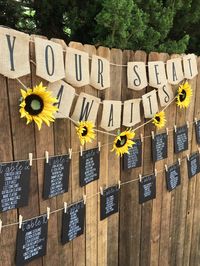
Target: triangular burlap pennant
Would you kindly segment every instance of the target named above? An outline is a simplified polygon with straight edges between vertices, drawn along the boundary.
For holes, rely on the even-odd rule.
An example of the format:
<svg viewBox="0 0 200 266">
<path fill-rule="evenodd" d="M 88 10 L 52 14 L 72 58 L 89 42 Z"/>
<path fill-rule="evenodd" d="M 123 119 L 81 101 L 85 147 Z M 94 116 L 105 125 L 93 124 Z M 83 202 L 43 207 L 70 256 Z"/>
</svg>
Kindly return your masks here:
<svg viewBox="0 0 200 266">
<path fill-rule="evenodd" d="M 152 118 L 158 111 L 158 103 L 157 99 L 156 90 L 153 90 L 148 93 L 143 95 L 142 98 L 144 110 L 144 114 L 145 118 Z"/>
<path fill-rule="evenodd" d="M 160 102 L 161 107 L 163 107 L 167 105 L 167 104 L 173 100 L 174 96 L 173 89 L 172 91 L 172 87 L 168 82 L 167 84 L 159 88 L 158 89 L 158 94 Z"/>
<path fill-rule="evenodd" d="M 36 75 L 41 77 L 46 80 L 50 82 L 54 82 L 59 80 L 65 77 L 64 66 L 63 49 L 61 45 L 57 43 L 44 39 L 36 37 L 34 38 L 35 42 L 36 63 Z"/>
<path fill-rule="evenodd" d="M 30 73 L 29 49 L 29 44 L 30 36 L 21 32 L 14 30 L 2 27 L 0 27 L 0 73 L 5 76 L 12 79 L 20 77 L 26 75 Z"/>
<path fill-rule="evenodd" d="M 129 127 L 133 126 L 141 121 L 140 110 L 140 106 L 141 98 L 137 98 L 139 99 L 134 99 L 128 100 L 124 102 L 123 111 L 123 125 Z"/>
<path fill-rule="evenodd" d="M 101 127 L 108 131 L 110 131 L 120 127 L 121 125 L 121 101 L 116 101 L 104 100 L 103 103 L 103 110 L 102 114 Z"/>
<path fill-rule="evenodd" d="M 53 83 L 49 83 L 48 88 L 48 90 L 52 91 L 52 95 L 58 99 L 58 103 L 57 105 L 59 109 L 57 113 L 55 115 L 56 118 L 64 118 L 69 117 L 70 112 L 73 101 L 75 94 L 75 89 L 64 81 L 61 80 Z"/>
<path fill-rule="evenodd" d="M 127 70 L 128 88 L 136 90 L 141 90 L 147 86 L 148 82 L 147 83 L 146 67 L 144 62 L 128 62 L 127 69 Z"/>
<path fill-rule="evenodd" d="M 110 87 L 110 65 L 109 61 L 104 58 L 94 55 L 93 54 L 92 59 L 91 69 L 90 84 L 92 86 L 99 90 L 102 90 Z"/>
<path fill-rule="evenodd" d="M 88 53 L 83 52 L 73 48 L 68 47 L 66 52 L 65 65 L 66 70 L 65 68 L 66 75 L 65 77 L 66 81 L 74 86 L 79 87 L 84 86 L 89 84 L 89 57 Z"/>
<path fill-rule="evenodd" d="M 95 125 L 98 110 L 100 102 L 100 99 L 94 96 L 84 93 L 80 93 L 80 94 L 77 101 L 74 112 L 73 111 L 72 119 L 76 121 L 92 121 Z"/>
<path fill-rule="evenodd" d="M 188 54 L 190 55 L 183 56 L 183 61 L 184 73 L 184 77 L 187 79 L 191 79 L 195 77 L 198 73 L 197 64 L 197 59 L 195 55 L 193 54 Z"/>
<path fill-rule="evenodd" d="M 183 80 L 184 78 L 182 66 L 182 62 L 181 58 L 175 58 L 167 61 L 167 70 L 168 82 L 173 85 L 177 84 Z"/>
<path fill-rule="evenodd" d="M 149 80 L 149 85 L 152 87 L 158 88 L 166 84 L 167 82 L 165 67 L 164 62 L 160 61 L 155 61 L 151 62 L 148 62 L 148 66 Z"/>
</svg>

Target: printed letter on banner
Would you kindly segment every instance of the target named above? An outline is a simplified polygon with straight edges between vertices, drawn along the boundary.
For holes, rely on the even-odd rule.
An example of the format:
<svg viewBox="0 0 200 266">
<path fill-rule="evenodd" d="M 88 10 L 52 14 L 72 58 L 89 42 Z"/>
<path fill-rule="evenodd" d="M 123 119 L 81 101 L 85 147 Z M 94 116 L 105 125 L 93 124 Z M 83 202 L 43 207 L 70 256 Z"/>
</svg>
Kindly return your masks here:
<svg viewBox="0 0 200 266">
<path fill-rule="evenodd" d="M 63 49 L 61 45 L 57 43 L 47 40 L 36 37 L 34 38 L 35 42 L 36 63 L 36 75 L 41 77 L 46 80 L 50 82 L 54 82 L 59 80 L 65 77 L 64 68 Z"/>
<path fill-rule="evenodd" d="M 109 61 L 101 57 L 94 55 L 92 57 L 91 73 L 90 80 L 90 84 L 94 87 L 99 90 L 102 90 L 107 88 L 110 87 L 110 65 Z"/>
<path fill-rule="evenodd" d="M 76 49 L 70 48 L 68 46 L 66 53 L 65 64 L 66 78 L 65 76 L 66 81 L 74 86 L 79 87 L 84 86 L 89 84 L 89 57 L 88 53 L 83 52 Z"/>
<path fill-rule="evenodd" d="M 191 79 L 195 77 L 198 73 L 197 66 L 197 59 L 195 55 L 194 54 L 190 54 L 183 57 L 184 76 L 187 79 Z"/>
<path fill-rule="evenodd" d="M 121 125 L 121 101 L 116 101 L 104 100 L 103 103 L 103 110 L 102 114 L 101 127 L 106 130 L 109 131 L 113 130 L 120 127 Z"/>
<path fill-rule="evenodd" d="M 0 73 L 5 76 L 12 79 L 20 77 L 26 75 L 30 73 L 29 48 L 29 44 L 30 36 L 27 34 L 22 33 L 18 31 L 1 27 L 0 28 Z"/>
<path fill-rule="evenodd" d="M 158 88 L 158 95 L 160 100 L 160 104 L 162 108 L 163 107 L 170 103 L 173 100 L 174 96 L 173 89 L 172 91 L 172 87 L 168 82 L 167 84 L 162 86 L 163 87 Z"/>
<path fill-rule="evenodd" d="M 58 112 L 55 115 L 56 118 L 64 118 L 69 117 L 70 112 L 72 104 L 75 94 L 75 89 L 64 81 L 61 80 L 53 83 L 49 83 L 48 88 L 48 90 L 52 91 L 52 95 L 58 99 L 57 107 L 59 108 Z"/>
<path fill-rule="evenodd" d="M 184 78 L 182 66 L 182 62 L 181 58 L 175 58 L 167 61 L 167 70 L 168 82 L 173 85 L 177 84 L 183 80 Z"/>
<path fill-rule="evenodd" d="M 146 87 L 148 83 L 147 82 L 146 67 L 144 62 L 128 62 L 127 70 L 128 88 L 136 90 L 141 90 Z"/>
<path fill-rule="evenodd" d="M 123 113 L 123 125 L 129 127 L 133 126 L 141 121 L 140 110 L 140 106 L 141 98 L 137 98 L 139 99 L 134 99 L 128 100 L 124 102 Z"/>
<path fill-rule="evenodd" d="M 158 104 L 157 99 L 156 90 L 154 90 L 142 96 L 143 105 L 144 109 L 144 114 L 145 118 L 152 118 L 158 111 Z"/>
<path fill-rule="evenodd" d="M 80 93 L 80 94 L 77 101 L 74 112 L 73 111 L 72 119 L 76 121 L 92 121 L 95 125 L 98 110 L 100 102 L 100 99 L 91 95 L 84 93 Z"/>
<path fill-rule="evenodd" d="M 149 85 L 152 87 L 158 88 L 166 84 L 167 82 L 165 67 L 164 62 L 160 61 L 155 61 L 153 62 L 148 62 L 149 81 Z"/>
</svg>

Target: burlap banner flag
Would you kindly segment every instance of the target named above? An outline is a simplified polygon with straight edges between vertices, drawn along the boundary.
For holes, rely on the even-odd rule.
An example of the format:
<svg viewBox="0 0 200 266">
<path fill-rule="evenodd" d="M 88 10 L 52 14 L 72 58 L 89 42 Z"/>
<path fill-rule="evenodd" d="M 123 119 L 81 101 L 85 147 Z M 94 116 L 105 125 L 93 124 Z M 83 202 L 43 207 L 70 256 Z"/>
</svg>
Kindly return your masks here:
<svg viewBox="0 0 200 266">
<path fill-rule="evenodd" d="M 0 73 L 5 76 L 12 79 L 20 77 L 26 75 L 30 73 L 29 49 L 29 35 L 25 34 L 21 32 L 6 28 L 0 27 Z"/>
<path fill-rule="evenodd" d="M 100 102 L 100 99 L 91 95 L 84 93 L 80 93 L 80 94 L 77 101 L 74 112 L 73 111 L 72 119 L 76 121 L 92 121 L 95 125 L 98 110 Z"/>
<path fill-rule="evenodd" d="M 158 89 L 158 94 L 160 102 L 161 107 L 162 107 L 166 106 L 169 102 L 173 100 L 174 96 L 173 89 L 172 91 L 172 87 L 168 82 L 167 84 L 159 88 Z"/>
<path fill-rule="evenodd" d="M 109 61 L 101 57 L 94 55 L 92 57 L 91 70 L 90 81 L 90 85 L 92 85 L 92 86 L 99 90 L 102 90 L 110 87 L 110 65 Z"/>
<path fill-rule="evenodd" d="M 88 53 L 83 52 L 76 49 L 70 48 L 68 47 L 66 52 L 65 65 L 66 70 L 65 68 L 66 75 L 65 77 L 66 81 L 74 86 L 79 87 L 84 86 L 89 84 L 89 57 Z"/>
<path fill-rule="evenodd" d="M 167 83 L 166 72 L 164 62 L 160 61 L 155 61 L 151 62 L 148 62 L 148 66 L 149 80 L 149 85 L 153 87 L 158 88 L 166 84 Z"/>
<path fill-rule="evenodd" d="M 36 75 L 41 77 L 46 80 L 50 82 L 54 82 L 59 80 L 65 77 L 64 65 L 63 50 L 61 45 L 51 41 L 45 39 L 34 37 L 35 43 L 36 63 Z"/>
<path fill-rule="evenodd" d="M 102 114 L 101 127 L 106 130 L 109 131 L 113 130 L 120 127 L 121 125 L 121 101 L 116 101 L 104 100 L 103 103 L 103 110 Z"/>
<path fill-rule="evenodd" d="M 129 127 L 133 126 L 141 121 L 140 110 L 140 106 L 141 98 L 136 99 L 128 100 L 124 102 L 123 113 L 123 125 Z"/>
<path fill-rule="evenodd" d="M 181 82 L 184 78 L 182 65 L 182 61 L 181 58 L 175 58 L 167 61 L 167 70 L 168 82 L 173 85 L 175 85 Z"/>
<path fill-rule="evenodd" d="M 193 54 L 188 54 L 190 55 L 185 55 L 183 58 L 184 75 L 185 78 L 187 79 L 191 79 L 195 77 L 198 73 L 197 64 L 197 59 L 195 55 Z"/>
<path fill-rule="evenodd" d="M 144 110 L 144 114 L 145 118 L 152 118 L 158 111 L 158 104 L 157 99 L 156 90 L 153 90 L 148 93 L 143 95 L 142 98 Z"/>
<path fill-rule="evenodd" d="M 127 68 L 127 72 L 128 88 L 136 90 L 141 90 L 147 86 L 148 85 L 146 71 L 146 67 L 144 62 L 128 62 Z"/>
<path fill-rule="evenodd" d="M 52 91 L 52 95 L 58 99 L 58 103 L 57 105 L 59 109 L 55 116 L 57 118 L 64 118 L 69 117 L 70 112 L 74 97 L 75 97 L 75 89 L 71 86 L 65 82 L 61 80 L 53 83 L 49 83 L 48 88 L 48 90 Z"/>
</svg>

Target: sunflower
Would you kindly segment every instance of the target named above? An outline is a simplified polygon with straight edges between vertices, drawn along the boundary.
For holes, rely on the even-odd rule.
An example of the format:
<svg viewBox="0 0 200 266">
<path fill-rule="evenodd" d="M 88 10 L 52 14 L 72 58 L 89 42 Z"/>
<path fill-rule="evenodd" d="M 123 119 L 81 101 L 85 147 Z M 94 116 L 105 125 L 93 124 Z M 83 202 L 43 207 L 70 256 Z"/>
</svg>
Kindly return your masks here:
<svg viewBox="0 0 200 266">
<path fill-rule="evenodd" d="M 134 145 L 132 144 L 136 144 L 135 143 L 132 139 L 134 138 L 135 134 L 134 132 L 130 130 L 126 130 L 118 134 L 118 135 L 115 139 L 113 145 L 113 149 L 110 151 L 115 151 L 117 155 L 117 156 L 121 156 L 125 153 L 129 153 L 128 149 Z"/>
<path fill-rule="evenodd" d="M 165 112 L 163 111 L 160 112 L 154 115 L 153 122 L 152 122 L 156 127 L 160 129 L 161 128 L 165 126 L 166 121 L 165 116 Z"/>
<path fill-rule="evenodd" d="M 21 89 L 21 96 L 22 94 L 20 106 L 21 107 L 19 111 L 21 114 L 21 118 L 25 117 L 27 120 L 27 124 L 28 124 L 33 121 L 37 124 L 39 131 L 41 128 L 42 122 L 45 122 L 49 127 L 50 123 L 50 122 L 54 122 L 54 118 L 53 113 L 55 113 L 58 109 L 55 105 L 56 102 L 57 104 L 57 99 L 52 97 L 50 92 L 45 89 L 47 88 L 43 86 L 42 81 L 40 84 L 36 86 L 32 89 L 28 88 L 26 91 Z"/>
<path fill-rule="evenodd" d="M 78 126 L 76 127 L 76 131 L 80 140 L 81 144 L 82 145 L 83 145 L 88 142 L 92 142 L 93 139 L 95 139 L 94 126 L 93 122 L 89 121 L 80 121 L 82 122 L 78 122 Z"/>
<path fill-rule="evenodd" d="M 192 91 L 191 86 L 188 82 L 185 82 L 185 83 L 179 86 L 177 93 L 176 100 L 177 98 L 176 102 L 177 106 L 179 106 L 181 108 L 187 108 L 189 106 L 192 95 Z"/>
</svg>

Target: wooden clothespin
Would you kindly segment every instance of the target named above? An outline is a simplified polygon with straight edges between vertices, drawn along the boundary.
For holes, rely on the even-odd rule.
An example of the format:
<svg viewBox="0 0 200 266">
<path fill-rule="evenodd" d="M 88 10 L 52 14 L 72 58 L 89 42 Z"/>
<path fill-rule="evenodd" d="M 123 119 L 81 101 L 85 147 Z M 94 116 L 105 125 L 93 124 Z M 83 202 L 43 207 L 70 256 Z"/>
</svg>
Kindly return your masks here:
<svg viewBox="0 0 200 266">
<path fill-rule="evenodd" d="M 143 175 L 139 174 L 139 181 L 142 182 L 142 176 Z"/>
<path fill-rule="evenodd" d="M 157 177 L 157 171 L 156 167 L 154 171 L 155 177 Z"/>
<path fill-rule="evenodd" d="M 47 207 L 47 220 L 49 220 L 50 216 L 50 207 Z"/>
<path fill-rule="evenodd" d="M 84 155 L 83 154 L 83 148 L 84 147 L 80 146 L 80 156 Z"/>
<path fill-rule="evenodd" d="M 167 136 L 169 134 L 169 130 L 167 126 L 166 131 Z"/>
<path fill-rule="evenodd" d="M 72 148 L 70 148 L 68 149 L 69 155 L 69 159 L 73 158 L 72 157 Z"/>
<path fill-rule="evenodd" d="M 0 218 L 0 233 L 1 235 L 2 227 L 2 220 Z"/>
<path fill-rule="evenodd" d="M 22 227 L 23 216 L 21 215 L 19 215 L 19 229 L 23 228 Z"/>
<path fill-rule="evenodd" d="M 98 149 L 100 153 L 101 147 L 101 142 L 98 142 Z"/>
<path fill-rule="evenodd" d="M 151 131 L 152 140 L 153 139 L 154 139 L 155 136 L 154 131 Z"/>
<path fill-rule="evenodd" d="M 181 159 L 179 157 L 178 160 L 179 165 L 181 165 Z"/>
<path fill-rule="evenodd" d="M 168 167 L 166 163 L 165 166 L 165 171 L 168 172 Z"/>
<path fill-rule="evenodd" d="M 188 153 L 187 155 L 187 160 L 189 161 L 190 160 L 189 155 Z"/>
<path fill-rule="evenodd" d="M 86 203 L 87 197 L 84 193 L 83 198 L 84 206 Z"/>
<path fill-rule="evenodd" d="M 121 181 L 119 179 L 118 184 L 118 188 L 120 191 L 121 185 Z"/>
<path fill-rule="evenodd" d="M 141 132 L 140 137 L 142 143 L 143 141 L 143 134 Z"/>
<path fill-rule="evenodd" d="M 67 213 L 67 202 L 64 202 L 64 213 Z"/>
<path fill-rule="evenodd" d="M 49 153 L 50 152 L 46 151 L 45 152 L 46 163 L 49 163 Z"/>
<path fill-rule="evenodd" d="M 32 166 L 33 157 L 33 153 L 29 153 L 29 165 Z"/>
<path fill-rule="evenodd" d="M 100 186 L 99 190 L 100 188 L 100 193 L 103 197 L 103 187 Z"/>
<path fill-rule="evenodd" d="M 174 127 L 174 131 L 177 132 L 177 128 L 175 124 Z"/>
</svg>

